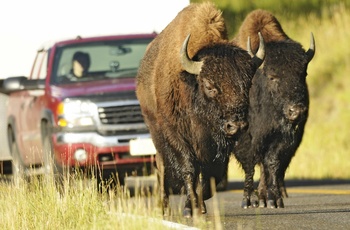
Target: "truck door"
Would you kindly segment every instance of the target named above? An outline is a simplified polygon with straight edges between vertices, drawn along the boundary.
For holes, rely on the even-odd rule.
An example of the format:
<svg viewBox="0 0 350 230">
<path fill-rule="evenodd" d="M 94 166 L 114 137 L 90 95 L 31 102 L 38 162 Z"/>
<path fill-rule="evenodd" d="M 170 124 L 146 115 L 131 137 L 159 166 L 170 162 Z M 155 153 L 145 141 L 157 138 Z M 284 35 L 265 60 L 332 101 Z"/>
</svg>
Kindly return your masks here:
<svg viewBox="0 0 350 230">
<path fill-rule="evenodd" d="M 42 162 L 43 158 L 41 136 L 41 113 L 43 109 L 44 105 L 44 99 L 45 89 L 35 89 L 33 90 L 28 90 L 26 93 L 26 99 L 22 103 L 21 107 L 22 111 L 20 115 L 21 124 L 22 128 L 22 139 L 24 147 L 26 152 L 25 154 L 30 164 L 38 164 Z M 38 51 L 35 61 L 30 78 L 28 79 L 45 79 L 47 74 L 48 55 L 46 50 Z"/>
</svg>

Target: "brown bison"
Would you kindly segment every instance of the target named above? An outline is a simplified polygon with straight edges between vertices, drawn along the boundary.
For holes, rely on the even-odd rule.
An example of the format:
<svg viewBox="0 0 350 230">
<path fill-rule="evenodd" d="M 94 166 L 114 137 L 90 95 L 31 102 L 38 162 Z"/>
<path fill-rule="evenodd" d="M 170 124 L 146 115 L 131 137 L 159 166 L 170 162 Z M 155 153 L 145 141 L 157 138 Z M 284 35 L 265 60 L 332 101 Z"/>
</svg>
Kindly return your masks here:
<svg viewBox="0 0 350 230">
<path fill-rule="evenodd" d="M 266 56 L 261 68 L 258 69 L 253 79 L 249 94 L 250 102 L 248 123 L 249 127 L 245 133 L 241 135 L 234 149 L 234 155 L 241 164 L 245 172 L 244 197 L 242 203 L 242 207 L 246 208 L 251 205 L 257 205 L 257 201 L 250 200 L 254 190 L 253 184 L 254 166 L 260 164 L 261 173 L 260 182 L 258 187 L 259 207 L 275 207 L 284 208 L 282 196 L 287 196 L 284 180 L 286 170 L 302 140 L 304 129 L 308 116 L 309 98 L 306 80 L 308 64 L 314 56 L 315 50 L 314 39 L 311 33 L 310 49 L 306 52 L 299 43 L 295 42 L 286 35 L 277 19 L 269 12 L 262 10 L 255 10 L 248 15 L 241 26 L 237 36 L 232 43 L 245 47 L 247 37 L 251 37 L 252 50 L 256 50 L 258 46 L 258 39 L 257 32 L 261 33 L 265 42 Z"/>
<path fill-rule="evenodd" d="M 229 159 L 235 142 L 240 132 L 246 127 L 248 114 L 249 92 L 253 75 L 264 59 L 264 50 L 262 44 L 256 56 L 251 57 L 248 52 L 228 42 L 226 27 L 220 11 L 211 3 L 201 4 L 192 4 L 184 8 L 173 20 L 151 43 L 142 60 L 137 77 L 137 87 L 136 91 L 145 120 L 148 126 L 157 151 L 156 157 L 163 210 L 167 212 L 169 195 L 184 192 L 187 197 L 183 214 L 187 217 L 191 217 L 193 209 L 198 207 L 203 214 L 207 211 L 203 200 L 211 198 L 210 178 L 214 178 L 217 184 L 226 172 Z"/>
</svg>

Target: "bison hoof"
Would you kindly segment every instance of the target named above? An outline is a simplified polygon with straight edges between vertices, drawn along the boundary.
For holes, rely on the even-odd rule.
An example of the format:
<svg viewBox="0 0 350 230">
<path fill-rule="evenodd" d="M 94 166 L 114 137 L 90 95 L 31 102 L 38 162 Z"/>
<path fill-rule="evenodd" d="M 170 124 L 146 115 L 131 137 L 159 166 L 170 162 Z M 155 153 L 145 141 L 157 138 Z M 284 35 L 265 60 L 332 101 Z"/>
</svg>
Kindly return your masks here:
<svg viewBox="0 0 350 230">
<path fill-rule="evenodd" d="M 267 204 L 267 208 L 276 208 L 276 205 L 275 200 L 268 200 Z"/>
<path fill-rule="evenodd" d="M 266 203 L 265 199 L 260 199 L 259 202 L 259 207 L 261 208 L 265 208 L 266 207 Z"/>
<path fill-rule="evenodd" d="M 279 199 L 278 198 L 276 204 L 277 202 L 277 208 L 284 208 L 284 203 L 282 198 Z"/>
<path fill-rule="evenodd" d="M 201 205 L 201 212 L 202 214 L 206 214 L 207 212 L 206 206 L 204 200 Z"/>
<path fill-rule="evenodd" d="M 191 218 L 192 216 L 192 209 L 189 208 L 185 208 L 183 211 L 183 217 L 187 218 Z"/>
<path fill-rule="evenodd" d="M 251 203 L 251 205 L 254 209 L 255 208 L 259 207 L 259 202 L 257 200 L 253 200 Z"/>
<path fill-rule="evenodd" d="M 251 205 L 250 200 L 251 199 L 243 198 L 241 205 L 242 208 L 246 209 Z"/>
</svg>

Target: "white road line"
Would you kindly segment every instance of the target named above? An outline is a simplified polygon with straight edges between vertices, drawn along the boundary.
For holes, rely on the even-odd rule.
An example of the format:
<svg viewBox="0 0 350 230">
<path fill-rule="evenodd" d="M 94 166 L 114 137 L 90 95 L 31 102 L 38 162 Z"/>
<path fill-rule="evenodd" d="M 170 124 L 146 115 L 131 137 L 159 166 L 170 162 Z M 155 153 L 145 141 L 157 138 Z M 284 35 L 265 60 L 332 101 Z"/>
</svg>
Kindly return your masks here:
<svg viewBox="0 0 350 230">
<path fill-rule="evenodd" d="M 147 219 L 147 221 L 162 223 L 165 226 L 169 228 L 180 230 L 199 230 L 201 229 L 197 228 L 181 224 L 173 222 L 160 219 L 154 218 L 149 218 L 144 216 L 128 214 L 126 213 L 121 213 L 109 212 L 109 214 L 114 215 L 121 215 L 127 217 L 138 219 Z"/>
</svg>

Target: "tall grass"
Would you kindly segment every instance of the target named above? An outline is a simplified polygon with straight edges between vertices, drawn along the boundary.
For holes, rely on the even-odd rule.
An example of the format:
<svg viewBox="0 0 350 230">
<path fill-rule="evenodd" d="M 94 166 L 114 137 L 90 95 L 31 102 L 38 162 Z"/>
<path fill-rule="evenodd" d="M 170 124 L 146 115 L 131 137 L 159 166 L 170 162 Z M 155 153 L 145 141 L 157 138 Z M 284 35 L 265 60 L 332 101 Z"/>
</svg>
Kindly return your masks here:
<svg viewBox="0 0 350 230">
<path fill-rule="evenodd" d="M 95 178 L 89 179 L 84 178 L 83 174 L 77 173 L 71 175 L 64 183 L 64 188 L 63 192 L 59 193 L 52 178 L 42 177 L 33 177 L 30 181 L 21 179 L 14 184 L 9 180 L 0 178 L 0 229 L 13 230 L 24 229 L 28 230 L 41 229 L 50 230 L 63 229 L 67 230 L 74 229 L 117 229 L 126 230 L 133 229 L 137 230 L 151 229 L 153 230 L 174 229 L 174 224 L 164 220 L 162 211 L 159 205 L 157 192 L 151 191 L 151 187 L 142 185 L 142 181 L 136 183 L 135 187 L 122 186 L 118 186 L 113 190 L 98 192 Z M 193 219 L 189 220 L 182 218 L 182 209 L 185 202 L 171 196 L 172 211 L 170 216 L 165 219 L 179 223 L 188 224 L 195 227 L 207 229 L 214 229 L 213 224 L 219 225 L 222 223 L 206 223 L 204 215 L 194 215 Z M 177 228 L 184 226 L 180 224 Z"/>
<path fill-rule="evenodd" d="M 54 183 L 35 179 L 29 183 L 22 181 L 17 186 L 4 182 L 0 182 L 0 229 L 12 230 L 23 229 L 169 229 L 169 227 L 163 225 L 161 221 L 159 209 L 150 201 L 151 197 L 145 195 L 132 198 L 127 191 L 120 191 L 114 195 L 116 193 L 108 193 L 101 194 L 97 192 L 94 180 L 88 182 L 76 177 L 71 179 L 70 183 L 62 196 L 57 192 Z M 150 221 L 152 217 L 155 221 Z"/>
</svg>

